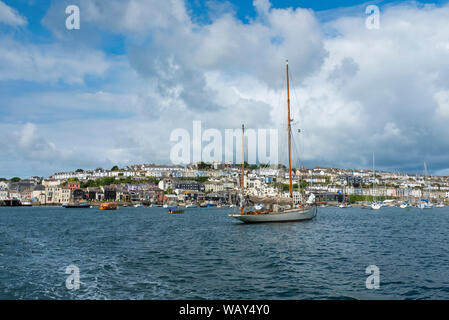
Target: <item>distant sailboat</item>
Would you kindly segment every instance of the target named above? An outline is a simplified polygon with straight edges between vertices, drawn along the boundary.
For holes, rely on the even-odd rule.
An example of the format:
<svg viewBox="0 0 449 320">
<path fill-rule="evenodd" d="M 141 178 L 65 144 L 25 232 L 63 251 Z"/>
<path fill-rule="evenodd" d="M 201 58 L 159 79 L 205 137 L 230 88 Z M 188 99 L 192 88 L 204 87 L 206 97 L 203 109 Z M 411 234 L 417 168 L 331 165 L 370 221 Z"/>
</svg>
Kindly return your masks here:
<svg viewBox="0 0 449 320">
<path fill-rule="evenodd" d="M 371 205 L 371 209 L 374 210 L 380 210 L 382 206 L 379 202 L 375 201 L 375 191 L 376 193 L 375 184 L 376 179 L 375 176 L 375 169 L 374 152 L 373 154 L 373 201 Z"/>
<path fill-rule="evenodd" d="M 272 204 L 268 205 L 266 209 L 258 211 L 245 211 L 244 177 L 244 125 L 242 125 L 242 168 L 241 191 L 241 197 L 242 197 L 240 213 L 236 214 L 234 213 L 229 215 L 232 217 L 246 223 L 282 222 L 304 221 L 313 219 L 317 215 L 317 210 L 314 193 L 313 195 L 312 193 L 306 203 L 300 206 L 295 207 L 293 203 L 292 169 L 291 166 L 291 123 L 290 108 L 289 85 L 288 60 L 286 63 L 287 85 L 287 96 L 288 126 L 288 146 L 289 168 L 289 200 L 290 204 L 286 205 Z"/>
<path fill-rule="evenodd" d="M 433 208 L 433 204 L 429 201 L 429 195 L 430 191 L 429 191 L 429 187 L 426 182 L 427 170 L 426 162 L 424 162 L 424 179 L 425 189 L 427 189 L 428 191 L 428 195 L 425 199 L 421 199 L 420 203 L 418 204 L 418 208 L 421 209 L 429 209 Z"/>
</svg>

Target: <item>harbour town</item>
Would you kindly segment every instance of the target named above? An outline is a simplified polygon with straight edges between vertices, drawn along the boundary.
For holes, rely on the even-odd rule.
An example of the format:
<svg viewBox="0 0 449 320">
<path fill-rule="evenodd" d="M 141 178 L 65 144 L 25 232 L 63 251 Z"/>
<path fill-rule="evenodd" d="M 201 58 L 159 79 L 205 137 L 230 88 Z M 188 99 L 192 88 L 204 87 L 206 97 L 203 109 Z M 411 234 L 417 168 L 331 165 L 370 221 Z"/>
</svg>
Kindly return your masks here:
<svg viewBox="0 0 449 320">
<path fill-rule="evenodd" d="M 0 179 L 0 206 L 62 206 L 86 201 L 91 206 L 98 206 L 105 202 L 115 202 L 119 206 L 235 206 L 239 204 L 239 194 L 241 187 L 241 165 L 218 162 L 208 163 L 200 162 L 184 166 L 147 164 L 133 165 L 122 168 L 115 166 L 108 170 L 103 169 L 87 170 L 80 169 L 70 172 L 59 172 L 47 177 L 40 177 Z M 449 203 L 449 177 L 424 174 L 410 174 L 397 172 L 379 171 L 374 172 L 369 169 L 344 169 L 321 167 L 308 168 L 304 167 L 292 169 L 293 177 L 293 202 L 297 204 L 302 203 L 310 194 L 314 194 L 318 205 L 366 205 L 376 200 L 390 206 L 398 206 L 405 201 L 411 205 L 417 205 L 424 200 L 435 205 L 442 206 Z M 282 165 L 275 166 L 245 164 L 244 188 L 246 195 L 256 202 L 260 199 L 274 197 L 289 198 L 289 177 L 287 168 Z"/>
</svg>

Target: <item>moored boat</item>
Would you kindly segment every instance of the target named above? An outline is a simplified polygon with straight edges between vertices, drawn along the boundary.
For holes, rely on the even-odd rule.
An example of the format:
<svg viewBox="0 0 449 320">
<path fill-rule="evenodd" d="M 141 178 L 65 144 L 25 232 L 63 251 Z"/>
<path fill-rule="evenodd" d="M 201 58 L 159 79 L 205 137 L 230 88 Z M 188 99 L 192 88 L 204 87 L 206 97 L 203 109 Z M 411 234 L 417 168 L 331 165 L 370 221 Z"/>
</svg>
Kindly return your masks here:
<svg viewBox="0 0 449 320">
<path fill-rule="evenodd" d="M 242 161 L 241 186 L 241 204 L 240 213 L 233 213 L 228 215 L 245 223 L 257 223 L 280 222 L 306 221 L 315 218 L 317 214 L 317 208 L 315 200 L 315 195 L 312 193 L 306 203 L 301 206 L 294 206 L 293 201 L 292 168 L 291 163 L 291 123 L 290 108 L 289 85 L 288 60 L 286 63 L 287 89 L 287 112 L 288 146 L 289 178 L 289 198 L 284 199 L 284 200 L 288 199 L 289 204 L 282 206 L 276 203 L 269 204 L 267 209 L 256 204 L 256 211 L 245 211 L 245 195 L 244 191 L 245 169 L 245 138 L 244 125 L 242 125 Z M 277 201 L 281 201 L 280 197 Z M 262 210 L 257 210 L 258 207 Z"/>
<path fill-rule="evenodd" d="M 167 213 L 172 214 L 180 214 L 184 213 L 184 210 L 179 210 L 181 209 L 175 210 L 176 209 L 171 209 L 167 211 L 169 212 Z"/>
<path fill-rule="evenodd" d="M 371 209 L 374 210 L 380 210 L 381 206 L 382 208 L 381 204 L 380 204 L 377 202 L 373 202 L 371 205 Z"/>
<path fill-rule="evenodd" d="M 275 213 L 277 212 L 260 212 L 262 213 L 254 212 L 250 212 L 242 214 L 230 214 L 230 216 L 239 220 L 246 223 L 256 223 L 279 222 L 286 222 L 305 221 L 310 220 L 316 217 L 317 213 L 317 206 L 311 206 L 309 207 L 297 208 L 285 210 L 281 212 Z"/>
<path fill-rule="evenodd" d="M 91 208 L 91 205 L 86 201 L 81 201 L 79 202 L 70 203 L 64 204 L 61 206 L 64 208 L 73 208 L 80 209 L 87 208 Z"/>
<path fill-rule="evenodd" d="M 117 203 L 113 202 L 110 202 L 106 203 L 102 203 L 99 208 L 101 210 L 118 210 L 118 207 Z"/>
</svg>

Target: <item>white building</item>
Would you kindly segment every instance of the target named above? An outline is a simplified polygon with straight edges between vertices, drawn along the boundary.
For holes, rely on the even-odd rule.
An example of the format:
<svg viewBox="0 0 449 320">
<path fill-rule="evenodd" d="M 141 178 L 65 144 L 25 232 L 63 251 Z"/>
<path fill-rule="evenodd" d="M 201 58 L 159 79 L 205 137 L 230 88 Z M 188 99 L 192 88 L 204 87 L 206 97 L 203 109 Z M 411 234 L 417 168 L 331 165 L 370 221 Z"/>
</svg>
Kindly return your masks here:
<svg viewBox="0 0 449 320">
<path fill-rule="evenodd" d="M 9 195 L 9 192 L 6 190 L 0 190 L 0 201 L 3 200 L 7 200 Z"/>
</svg>

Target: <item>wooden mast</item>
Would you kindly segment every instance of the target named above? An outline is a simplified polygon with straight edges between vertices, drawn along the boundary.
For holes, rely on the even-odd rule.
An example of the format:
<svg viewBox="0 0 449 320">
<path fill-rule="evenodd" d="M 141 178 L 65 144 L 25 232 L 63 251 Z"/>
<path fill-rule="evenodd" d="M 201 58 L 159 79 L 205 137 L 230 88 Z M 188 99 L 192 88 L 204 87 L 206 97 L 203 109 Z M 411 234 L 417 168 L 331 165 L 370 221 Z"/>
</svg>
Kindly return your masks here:
<svg viewBox="0 0 449 320">
<path fill-rule="evenodd" d="M 244 139 L 245 141 L 244 132 L 244 124 L 242 124 L 242 177 L 241 181 L 242 191 L 242 202 L 241 213 L 243 216 L 244 212 L 244 191 L 244 159 L 245 155 L 244 150 Z"/>
<path fill-rule="evenodd" d="M 288 147 L 289 167 L 289 188 L 290 198 L 294 198 L 293 197 L 292 191 L 293 193 L 292 184 L 292 179 L 291 158 L 291 124 L 290 107 L 289 86 L 289 81 L 288 64 L 288 60 L 286 60 L 286 64 L 287 84 L 287 95 L 288 115 Z"/>
</svg>

